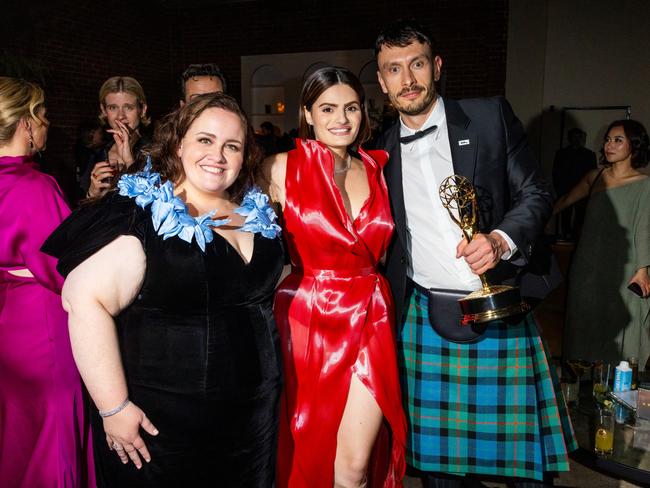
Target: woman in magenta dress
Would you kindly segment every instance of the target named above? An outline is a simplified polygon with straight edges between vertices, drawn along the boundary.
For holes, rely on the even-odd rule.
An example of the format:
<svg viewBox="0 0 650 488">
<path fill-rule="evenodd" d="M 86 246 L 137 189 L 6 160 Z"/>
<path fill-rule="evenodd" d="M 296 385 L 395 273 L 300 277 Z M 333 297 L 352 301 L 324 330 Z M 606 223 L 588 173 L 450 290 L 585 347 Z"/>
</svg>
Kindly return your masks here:
<svg viewBox="0 0 650 488">
<path fill-rule="evenodd" d="M 293 270 L 280 286 L 276 295 L 275 313 L 284 352 L 285 390 L 281 409 L 278 472 L 278 487 L 400 487 L 405 468 L 404 454 L 406 423 L 402 409 L 396 362 L 392 302 L 386 280 L 376 269 L 389 244 L 393 229 L 386 186 L 381 172 L 388 157 L 384 151 L 363 151 L 359 146 L 369 132 L 362 85 L 352 73 L 343 68 L 329 67 L 318 70 L 306 81 L 302 92 L 300 126 L 302 139 L 297 139 L 295 150 L 273 156 L 266 164 L 272 198 L 282 207 L 285 232 Z"/>
<path fill-rule="evenodd" d="M 0 356 L 0 357 L 0 486 L 8 488 L 72 488 L 94 486 L 88 427 L 84 415 L 84 405 L 79 374 L 73 360 L 67 326 L 67 316 L 62 308 L 60 293 L 63 281 L 55 268 L 56 260 L 38 251 L 46 238 L 70 212 L 54 179 L 40 172 L 31 155 L 44 148 L 49 124 L 45 116 L 44 95 L 40 87 L 22 80 L 0 77 Z"/>
</svg>

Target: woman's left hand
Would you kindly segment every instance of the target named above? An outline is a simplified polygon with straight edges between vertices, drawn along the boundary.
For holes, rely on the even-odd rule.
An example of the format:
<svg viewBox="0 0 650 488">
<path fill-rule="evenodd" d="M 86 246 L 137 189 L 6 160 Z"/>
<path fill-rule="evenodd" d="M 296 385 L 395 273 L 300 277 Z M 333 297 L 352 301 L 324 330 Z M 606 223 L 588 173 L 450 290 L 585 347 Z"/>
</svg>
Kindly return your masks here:
<svg viewBox="0 0 650 488">
<path fill-rule="evenodd" d="M 643 298 L 648 298 L 650 295 L 650 278 L 647 267 L 643 267 L 638 270 L 632 278 L 629 283 L 630 284 L 635 283 L 639 285 L 641 289 Z"/>
<path fill-rule="evenodd" d="M 115 122 L 117 129 L 110 129 L 107 131 L 113 135 L 119 159 L 127 166 L 131 165 L 134 161 L 131 147 L 131 143 L 134 136 L 137 137 L 137 129 L 132 129 L 126 124 L 116 119 Z"/>
<path fill-rule="evenodd" d="M 103 419 L 104 428 L 106 435 L 106 440 L 110 450 L 114 450 L 124 464 L 128 463 L 129 458 L 139 470 L 142 466 L 141 456 L 147 463 L 152 459 L 144 441 L 140 435 L 140 427 L 152 436 L 158 435 L 158 431 L 141 409 L 132 403 L 129 403 L 123 410 L 112 416 Z"/>
</svg>

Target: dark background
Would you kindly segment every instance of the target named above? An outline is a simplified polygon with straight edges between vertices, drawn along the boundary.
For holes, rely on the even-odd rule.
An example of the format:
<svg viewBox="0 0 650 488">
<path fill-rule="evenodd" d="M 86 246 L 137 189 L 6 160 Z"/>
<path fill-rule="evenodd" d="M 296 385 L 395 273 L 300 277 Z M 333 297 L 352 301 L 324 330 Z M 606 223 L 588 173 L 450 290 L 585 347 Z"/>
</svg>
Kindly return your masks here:
<svg viewBox="0 0 650 488">
<path fill-rule="evenodd" d="M 79 122 L 98 114 L 98 90 L 104 80 L 113 75 L 132 75 L 143 85 L 151 114 L 155 120 L 175 107 L 180 99 L 178 75 L 190 63 L 216 62 L 225 71 L 229 85 L 228 92 L 237 98 L 241 97 L 240 56 L 247 55 L 371 48 L 382 26 L 397 18 L 412 17 L 429 26 L 438 42 L 446 71 L 446 95 L 454 98 L 505 94 L 508 11 L 508 0 L 439 0 L 417 1 L 357 0 L 300 1 L 216 0 L 75 1 L 70 0 L 3 2 L 0 13 L 0 71 L 4 74 L 34 79 L 45 87 L 51 125 L 45 157 L 48 167 L 68 194 L 73 194 L 74 183 L 72 150 Z"/>
</svg>

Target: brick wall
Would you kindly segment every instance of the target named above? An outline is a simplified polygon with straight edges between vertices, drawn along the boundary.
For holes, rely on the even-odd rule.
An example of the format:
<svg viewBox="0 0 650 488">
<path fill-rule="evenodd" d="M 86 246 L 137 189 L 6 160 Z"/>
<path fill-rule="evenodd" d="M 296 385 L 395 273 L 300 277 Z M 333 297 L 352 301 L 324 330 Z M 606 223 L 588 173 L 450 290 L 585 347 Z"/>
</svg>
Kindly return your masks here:
<svg viewBox="0 0 650 488">
<path fill-rule="evenodd" d="M 299 1 L 290 2 L 253 2 L 229 5 L 221 10 L 177 10 L 174 15 L 177 20 L 172 48 L 174 65 L 178 69 L 191 62 L 216 61 L 225 69 L 230 79 L 231 93 L 240 93 L 240 56 L 245 55 L 371 48 L 381 27 L 394 19 L 402 17 L 414 17 L 430 27 L 438 41 L 447 73 L 447 94 L 455 98 L 503 94 L 505 85 L 507 28 L 507 0 L 421 0 L 417 1 L 357 0 Z"/>
<path fill-rule="evenodd" d="M 447 75 L 447 96 L 464 97 L 503 94 L 505 89 L 508 0 L 392 0 L 335 0 L 251 1 L 243 2 L 186 0 L 185 5 L 199 5 L 191 9 L 166 0 L 123 0 L 78 2 L 70 0 L 19 2 L 11 0 L 12 6 L 3 10 L 0 46 L 12 55 L 31 62 L 42 75 L 47 94 L 51 126 L 46 161 L 67 192 L 73 191 L 72 148 L 79 122 L 98 113 L 97 91 L 104 79 L 117 74 L 134 76 L 144 87 L 152 115 L 157 118 L 174 107 L 178 98 L 177 76 L 188 63 L 217 62 L 225 72 L 230 84 L 229 93 L 240 96 L 240 56 L 244 55 L 370 48 L 381 26 L 396 18 L 413 16 L 430 26 L 439 43 Z"/>
<path fill-rule="evenodd" d="M 95 117 L 99 112 L 98 89 L 106 78 L 116 75 L 132 75 L 142 84 L 148 100 L 150 112 L 155 116 L 165 113 L 175 95 L 169 57 L 168 15 L 127 0 L 114 0 L 110 2 L 58 0 L 38 3 L 24 2 L 2 11 L 8 13 L 1 23 L 9 28 L 2 30 L 0 46 L 10 53 L 12 60 L 18 58 L 28 62 L 35 70 L 46 91 L 49 118 L 51 123 L 45 155 L 45 169 L 56 177 L 68 195 L 73 195 L 75 187 L 72 150 L 80 120 Z"/>
</svg>

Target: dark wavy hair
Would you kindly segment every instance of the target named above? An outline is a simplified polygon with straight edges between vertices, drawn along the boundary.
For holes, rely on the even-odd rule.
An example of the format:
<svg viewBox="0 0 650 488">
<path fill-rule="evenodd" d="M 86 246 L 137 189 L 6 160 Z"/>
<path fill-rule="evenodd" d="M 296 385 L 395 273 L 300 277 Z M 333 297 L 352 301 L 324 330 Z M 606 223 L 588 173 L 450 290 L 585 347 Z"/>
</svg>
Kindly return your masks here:
<svg viewBox="0 0 650 488">
<path fill-rule="evenodd" d="M 185 84 L 189 79 L 202 76 L 213 77 L 219 79 L 222 85 L 224 94 L 227 90 L 227 84 L 225 76 L 219 66 L 213 63 L 205 63 L 203 64 L 191 64 L 184 70 L 179 79 L 179 83 L 183 99 L 185 98 L 186 92 L 186 88 Z"/>
<path fill-rule="evenodd" d="M 613 127 L 622 127 L 626 137 L 629 141 L 631 152 L 631 166 L 636 169 L 646 167 L 650 161 L 650 139 L 644 126 L 636 120 L 627 119 L 625 120 L 616 120 L 609 125 L 605 134 L 605 138 Z M 600 151 L 602 165 L 610 166 L 606 159 L 603 145 Z"/>
<path fill-rule="evenodd" d="M 238 177 L 228 190 L 229 200 L 237 203 L 241 201 L 246 190 L 258 179 L 261 168 L 262 153 L 255 141 L 255 137 L 247 117 L 235 99 L 228 95 L 221 93 L 211 93 L 197 96 L 187 103 L 165 117 L 155 130 L 153 142 L 145 154 L 151 156 L 153 170 L 159 172 L 163 181 L 170 180 L 175 184 L 182 182 L 185 176 L 181 160 L 177 154 L 179 146 L 193 122 L 206 110 L 212 108 L 219 108 L 237 115 L 240 120 L 245 133 L 243 161 L 243 165 Z"/>
<path fill-rule="evenodd" d="M 376 39 L 375 44 L 375 57 L 379 54 L 383 46 L 392 47 L 406 47 L 416 41 L 430 46 L 432 57 L 439 55 L 437 43 L 426 27 L 413 19 L 399 19 L 385 27 L 380 33 Z"/>
<path fill-rule="evenodd" d="M 356 93 L 358 97 L 362 112 L 362 117 L 358 133 L 351 146 L 356 147 L 367 141 L 370 137 L 371 133 L 368 114 L 365 102 L 365 92 L 361 83 L 357 77 L 349 70 L 343 67 L 329 66 L 317 70 L 308 77 L 303 86 L 300 98 L 299 119 L 299 137 L 306 139 L 315 139 L 313 127 L 307 123 L 303 108 L 311 112 L 313 105 L 320 95 L 331 87 L 338 84 L 342 84 L 350 86 Z"/>
</svg>

